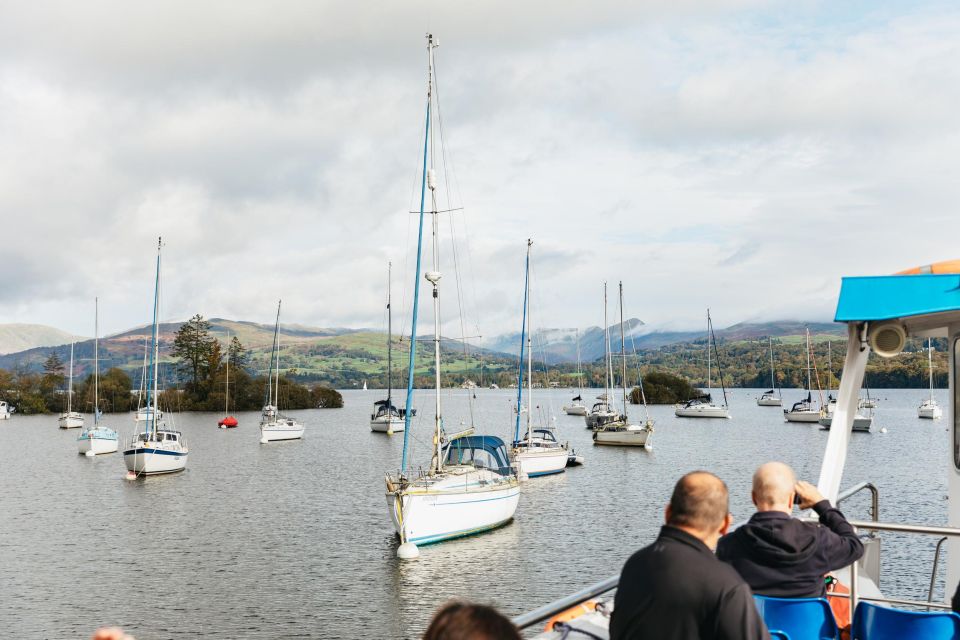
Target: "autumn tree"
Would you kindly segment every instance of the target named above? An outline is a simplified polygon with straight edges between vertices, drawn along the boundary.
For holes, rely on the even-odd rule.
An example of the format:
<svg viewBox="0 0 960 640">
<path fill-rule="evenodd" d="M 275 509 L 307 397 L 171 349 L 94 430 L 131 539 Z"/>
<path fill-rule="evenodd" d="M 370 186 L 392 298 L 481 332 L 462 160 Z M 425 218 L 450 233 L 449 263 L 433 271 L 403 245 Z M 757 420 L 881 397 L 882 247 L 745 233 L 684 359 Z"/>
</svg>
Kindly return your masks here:
<svg viewBox="0 0 960 640">
<path fill-rule="evenodd" d="M 181 377 L 187 378 L 186 389 L 199 398 L 204 398 L 209 391 L 206 384 L 212 372 L 218 368 L 220 363 L 219 343 L 210 333 L 210 323 L 198 314 L 181 326 L 176 335 L 171 355 L 178 359 L 177 370 Z"/>
</svg>

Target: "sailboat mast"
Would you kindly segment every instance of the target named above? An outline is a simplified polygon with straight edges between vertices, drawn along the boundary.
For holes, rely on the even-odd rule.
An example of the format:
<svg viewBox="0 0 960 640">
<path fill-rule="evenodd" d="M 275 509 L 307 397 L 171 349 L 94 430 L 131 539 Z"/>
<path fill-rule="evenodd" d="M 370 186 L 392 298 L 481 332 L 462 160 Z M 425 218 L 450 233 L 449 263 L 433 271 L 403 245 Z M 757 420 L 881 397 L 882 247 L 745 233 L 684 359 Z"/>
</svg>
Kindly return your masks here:
<svg viewBox="0 0 960 640">
<path fill-rule="evenodd" d="M 928 362 L 929 384 L 930 398 L 931 404 L 933 401 L 933 387 L 932 364 L 932 343 L 930 338 L 928 338 Z"/>
<path fill-rule="evenodd" d="M 771 389 L 776 391 L 775 380 L 774 363 L 772 345 L 772 336 L 768 336 L 768 340 L 770 356 L 770 363 L 771 385 Z"/>
<path fill-rule="evenodd" d="M 807 373 L 807 388 L 808 392 L 811 392 L 811 381 L 810 372 L 811 368 L 810 363 L 810 339 L 809 330 L 807 327 L 806 332 L 806 351 Z"/>
<path fill-rule="evenodd" d="M 388 416 L 392 419 L 392 404 L 391 400 L 392 388 L 392 321 L 391 298 L 391 284 L 392 262 L 388 262 L 388 297 L 387 301 L 388 321 L 388 334 L 387 338 L 388 354 L 388 384 L 387 407 Z"/>
<path fill-rule="evenodd" d="M 95 298 L 95 347 L 94 352 L 95 372 L 95 391 L 94 414 L 94 425 L 98 425 L 99 411 L 99 374 L 98 351 L 98 340 L 99 336 L 98 321 L 98 298 Z"/>
<path fill-rule="evenodd" d="M 528 309 L 530 288 L 529 267 L 532 240 L 528 239 L 527 246 L 526 286 L 525 297 L 525 306 L 527 345 L 528 392 L 527 413 L 527 442 L 532 444 L 532 410 L 533 408 L 532 397 L 532 331 L 531 314 Z"/>
<path fill-rule="evenodd" d="M 71 342 L 71 351 L 69 372 L 68 393 L 68 403 L 67 412 L 68 414 L 72 412 L 73 379 L 74 357 L 74 342 Z"/>
<path fill-rule="evenodd" d="M 627 408 L 627 396 L 626 365 L 625 342 L 623 311 L 623 292 L 622 281 L 619 281 L 619 288 L 620 323 L 621 350 L 622 376 L 623 398 L 623 410 L 624 420 L 626 420 Z"/>
<path fill-rule="evenodd" d="M 276 360 L 275 375 L 276 377 L 274 401 L 273 405 L 279 414 L 279 331 L 279 320 L 282 300 L 278 300 L 278 306 L 275 330 L 275 348 Z"/>
<path fill-rule="evenodd" d="M 707 363 L 708 373 L 707 377 L 708 383 L 708 395 L 710 394 L 712 389 L 711 384 L 711 336 L 712 331 L 709 307 L 707 310 Z"/>
<path fill-rule="evenodd" d="M 580 397 L 582 403 L 582 384 L 581 361 L 580 347 L 579 336 L 579 332 L 578 327 L 575 331 L 576 340 L 577 364 L 578 394 Z"/>
<path fill-rule="evenodd" d="M 604 325 L 605 347 L 605 381 L 604 402 L 608 404 L 610 399 L 611 379 L 611 363 L 609 343 L 610 343 L 608 320 L 608 307 L 607 284 L 608 283 L 604 282 Z"/>
<path fill-rule="evenodd" d="M 523 302 L 523 310 L 521 330 L 521 347 L 518 365 L 518 385 L 514 442 L 519 441 L 519 434 L 522 409 L 522 399 L 524 383 L 523 377 L 523 366 L 526 347 L 527 317 L 529 286 L 530 241 L 528 239 L 528 246 L 525 263 L 524 297 Z"/>
<path fill-rule="evenodd" d="M 433 50 L 435 46 L 432 34 L 427 34 L 428 63 L 428 82 L 426 108 L 421 190 L 417 253 L 409 354 L 408 361 L 408 375 L 406 401 L 404 439 L 402 452 L 401 473 L 405 472 L 407 465 L 410 428 L 410 419 L 412 414 L 415 358 L 416 350 L 416 335 L 419 306 L 420 276 L 422 260 L 422 253 L 423 233 L 429 152 L 429 143 L 431 132 L 430 124 L 431 116 L 433 64 Z"/>
<path fill-rule="evenodd" d="M 157 378 L 159 354 L 158 336 L 159 283 L 161 264 L 162 236 L 158 241 L 158 247 L 153 316 L 152 339 L 150 370 L 153 378 L 152 385 L 148 386 L 147 409 L 148 409 L 147 432 L 156 432 L 157 426 L 158 396 L 158 382 Z M 153 397 L 151 402 L 151 392 Z"/>
<path fill-rule="evenodd" d="M 229 374 L 230 352 L 230 336 L 228 332 L 227 339 L 227 348 L 225 365 L 226 369 L 225 399 L 225 415 L 229 415 Z"/>
</svg>

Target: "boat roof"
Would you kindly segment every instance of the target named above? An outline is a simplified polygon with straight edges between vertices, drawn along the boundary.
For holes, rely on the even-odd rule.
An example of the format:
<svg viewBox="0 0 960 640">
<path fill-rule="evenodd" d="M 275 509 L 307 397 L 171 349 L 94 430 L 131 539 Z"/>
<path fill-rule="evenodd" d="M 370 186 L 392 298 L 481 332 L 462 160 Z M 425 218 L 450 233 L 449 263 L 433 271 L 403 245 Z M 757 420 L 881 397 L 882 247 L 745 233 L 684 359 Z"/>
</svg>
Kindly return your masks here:
<svg viewBox="0 0 960 640">
<path fill-rule="evenodd" d="M 464 436 L 452 439 L 448 444 L 449 447 L 462 449 L 473 448 L 485 449 L 491 451 L 495 451 L 499 448 L 506 446 L 503 440 L 497 436 L 483 435 L 472 435 L 470 436 Z"/>
<path fill-rule="evenodd" d="M 902 320 L 915 332 L 929 331 L 960 320 L 960 274 L 923 274 L 919 275 L 899 275 L 848 277 L 843 278 L 835 318 L 836 322 L 864 322 L 890 320 Z"/>
</svg>

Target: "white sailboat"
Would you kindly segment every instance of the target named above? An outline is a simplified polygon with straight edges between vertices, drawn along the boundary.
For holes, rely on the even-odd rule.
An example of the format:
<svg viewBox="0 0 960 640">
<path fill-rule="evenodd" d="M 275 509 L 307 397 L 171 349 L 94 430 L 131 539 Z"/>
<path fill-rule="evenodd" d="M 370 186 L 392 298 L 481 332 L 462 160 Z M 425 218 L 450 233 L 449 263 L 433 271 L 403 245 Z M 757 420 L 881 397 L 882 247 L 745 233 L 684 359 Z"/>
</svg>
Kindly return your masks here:
<svg viewBox="0 0 960 640">
<path fill-rule="evenodd" d="M 114 453 L 118 451 L 119 443 L 118 432 L 100 424 L 101 412 L 99 406 L 99 357 L 98 340 L 99 336 L 98 313 L 98 300 L 95 299 L 94 379 L 94 405 L 93 409 L 94 423 L 93 428 L 84 428 L 78 437 L 78 452 L 91 457 L 100 454 Z"/>
<path fill-rule="evenodd" d="M 158 243 L 152 333 L 152 346 L 150 354 L 150 380 L 144 383 L 146 394 L 145 407 L 138 407 L 136 426 L 137 431 L 126 443 L 124 449 L 124 460 L 128 473 L 128 477 L 137 477 L 163 474 L 181 471 L 186 467 L 189 450 L 181 432 L 168 428 L 159 409 L 159 359 L 158 312 L 160 297 L 160 282 L 162 238 Z"/>
<path fill-rule="evenodd" d="M 441 403 L 440 316 L 439 281 L 439 218 L 436 177 L 432 164 L 433 132 L 430 125 L 432 108 L 435 99 L 433 65 L 435 44 L 432 35 L 427 35 L 428 81 L 419 227 L 409 357 L 404 439 L 400 471 L 385 475 L 387 509 L 401 543 L 397 551 L 399 558 L 412 558 L 419 554 L 417 546 L 474 534 L 503 525 L 512 519 L 519 500 L 519 482 L 508 456 L 505 443 L 496 436 L 472 435 L 472 429 L 448 436 L 444 431 Z M 432 225 L 432 268 L 422 275 L 431 284 L 434 315 L 434 342 L 435 418 L 430 467 L 426 472 L 414 472 L 408 465 L 415 355 L 416 349 L 423 234 L 428 189 L 431 203 L 429 214 Z"/>
<path fill-rule="evenodd" d="M 757 401 L 758 406 L 776 406 L 778 407 L 782 405 L 782 399 L 776 385 L 773 353 L 772 344 L 772 337 L 768 336 L 770 358 L 771 390 L 765 391 Z"/>
<path fill-rule="evenodd" d="M 69 371 L 69 379 L 67 397 L 67 410 L 59 416 L 58 423 L 60 429 L 82 428 L 84 424 L 84 416 L 78 412 L 72 410 L 73 388 L 74 354 L 74 343 L 71 344 Z"/>
<path fill-rule="evenodd" d="M 5 420 L 9 419 L 14 411 L 14 409 L 9 405 L 7 401 L 0 400 L 0 420 Z"/>
<path fill-rule="evenodd" d="M 674 414 L 678 417 L 699 418 L 730 418 L 722 372 L 719 372 L 724 401 L 722 406 L 716 405 L 712 399 L 711 362 L 711 342 L 716 352 L 716 343 L 712 327 L 712 321 L 709 308 L 707 314 L 707 341 L 706 345 L 707 355 L 707 390 L 706 394 L 693 398 L 684 403 L 676 405 Z M 717 362 L 718 372 L 720 367 L 719 355 L 717 351 Z"/>
<path fill-rule="evenodd" d="M 610 341 L 609 328 L 607 324 L 607 286 L 604 282 L 604 317 L 605 363 L 604 392 L 596 397 L 597 402 L 593 404 L 590 411 L 584 416 L 587 429 L 595 430 L 604 424 L 615 421 L 619 418 L 619 414 L 614 408 L 612 402 L 612 364 L 610 354 Z"/>
<path fill-rule="evenodd" d="M 388 284 L 387 309 L 388 324 L 387 339 L 388 352 L 387 365 L 387 378 L 388 386 L 386 399 L 374 402 L 374 409 L 370 419 L 371 431 L 391 434 L 404 431 L 405 427 L 404 423 L 403 410 L 396 408 L 392 401 L 392 385 L 393 381 L 392 356 L 392 326 L 391 283 L 392 263 L 388 263 Z"/>
<path fill-rule="evenodd" d="M 292 418 L 282 415 L 279 410 L 279 380 L 280 376 L 279 359 L 279 323 L 281 300 L 278 304 L 270 368 L 268 374 L 266 403 L 262 410 L 262 415 L 260 425 L 260 444 L 276 441 L 301 439 L 305 430 L 303 424 Z"/>
<path fill-rule="evenodd" d="M 831 428 L 837 405 L 837 400 L 832 393 L 834 380 L 832 365 L 832 349 L 830 341 L 828 341 L 828 400 L 825 406 L 821 407 L 819 422 L 822 430 L 828 430 Z M 871 410 L 864 411 L 862 408 L 858 408 L 853 420 L 852 429 L 855 432 L 867 433 L 871 431 L 873 419 L 873 414 Z"/>
<path fill-rule="evenodd" d="M 528 238 L 527 245 L 523 317 L 523 326 L 521 334 L 521 346 L 515 433 L 510 453 L 517 466 L 520 480 L 565 472 L 569 453 L 567 444 L 561 445 L 557 440 L 553 429 L 545 426 L 533 427 L 532 343 L 531 314 L 529 310 L 530 290 L 530 257 L 532 242 Z M 527 407 L 523 409 L 523 365 L 524 349 L 527 357 Z M 520 431 L 520 419 L 525 410 L 526 416 L 526 434 L 521 438 Z"/>
<path fill-rule="evenodd" d="M 578 394 L 567 404 L 561 408 L 567 415 L 586 416 L 588 411 L 586 406 L 583 402 L 582 398 L 583 394 L 582 381 L 581 360 L 579 336 L 579 331 L 577 328 L 576 333 L 577 376 L 578 388 Z"/>
<path fill-rule="evenodd" d="M 786 422 L 817 423 L 820 419 L 820 409 L 816 408 L 812 400 L 811 379 L 810 373 L 811 369 L 810 362 L 810 342 L 809 329 L 806 330 L 807 388 L 807 394 L 806 398 L 793 404 L 789 410 L 784 409 L 784 417 Z"/>
<path fill-rule="evenodd" d="M 626 358 L 623 313 L 623 289 L 621 281 L 619 288 L 621 349 L 620 357 L 621 361 L 621 373 L 623 412 L 616 421 L 610 422 L 599 426 L 593 433 L 594 445 L 636 446 L 650 449 L 652 445 L 652 437 L 654 430 L 654 422 L 647 414 L 644 425 L 631 424 L 628 419 L 627 406 Z"/>
<path fill-rule="evenodd" d="M 921 404 L 918 408 L 918 418 L 935 420 L 942 418 L 942 409 L 934 398 L 933 389 L 932 343 L 929 337 L 927 349 L 928 353 L 929 396 Z"/>
</svg>

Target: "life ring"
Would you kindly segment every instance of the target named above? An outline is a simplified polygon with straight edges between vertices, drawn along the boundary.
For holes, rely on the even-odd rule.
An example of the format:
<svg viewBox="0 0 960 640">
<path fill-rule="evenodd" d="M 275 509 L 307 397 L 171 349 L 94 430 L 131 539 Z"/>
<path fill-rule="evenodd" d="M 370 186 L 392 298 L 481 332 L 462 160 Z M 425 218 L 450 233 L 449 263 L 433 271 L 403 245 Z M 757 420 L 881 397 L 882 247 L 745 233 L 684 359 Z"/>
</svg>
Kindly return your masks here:
<svg viewBox="0 0 960 640">
<path fill-rule="evenodd" d="M 575 619 L 583 615 L 596 610 L 597 604 L 597 600 L 590 600 L 574 606 L 555 615 L 548 620 L 544 628 L 544 632 L 552 631 L 556 623 L 565 623 Z"/>
<path fill-rule="evenodd" d="M 933 274 L 956 274 L 960 273 L 960 259 L 956 260 L 949 260 L 911 268 L 896 273 L 895 275 L 910 275 Z"/>
</svg>

